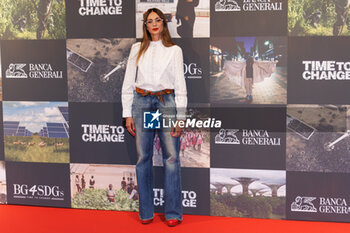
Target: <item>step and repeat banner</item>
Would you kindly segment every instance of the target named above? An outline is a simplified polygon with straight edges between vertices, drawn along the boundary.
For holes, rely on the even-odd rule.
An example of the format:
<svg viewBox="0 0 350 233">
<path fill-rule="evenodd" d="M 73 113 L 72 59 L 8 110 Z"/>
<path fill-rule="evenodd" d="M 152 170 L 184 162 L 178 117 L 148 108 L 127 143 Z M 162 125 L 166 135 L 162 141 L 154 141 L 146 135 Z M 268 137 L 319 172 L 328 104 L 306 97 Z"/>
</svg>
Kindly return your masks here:
<svg viewBox="0 0 350 233">
<path fill-rule="evenodd" d="M 142 15 L 147 9 L 155 7 L 163 11 L 167 19 L 170 33 L 176 43 L 182 48 L 189 103 L 187 113 L 190 120 L 181 137 L 182 188 L 184 213 L 201 215 L 350 222 L 350 0 L 28 0 L 0 0 L 0 47 L 1 55 L 0 122 L 0 204 L 11 204 L 128 211 L 138 211 L 139 203 L 135 166 L 137 160 L 135 140 L 124 128 L 122 118 L 121 89 L 131 46 L 142 38 Z M 154 138 L 154 203 L 157 212 L 161 212 L 164 204 L 163 163 L 159 137 Z"/>
</svg>

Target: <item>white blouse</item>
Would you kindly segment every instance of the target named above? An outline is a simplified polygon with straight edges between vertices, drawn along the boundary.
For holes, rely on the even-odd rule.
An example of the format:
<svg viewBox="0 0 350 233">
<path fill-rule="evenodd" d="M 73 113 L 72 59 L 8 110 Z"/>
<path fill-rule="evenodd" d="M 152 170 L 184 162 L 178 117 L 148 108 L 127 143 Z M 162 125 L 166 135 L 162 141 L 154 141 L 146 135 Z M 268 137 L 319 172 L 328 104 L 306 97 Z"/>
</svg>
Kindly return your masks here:
<svg viewBox="0 0 350 233">
<path fill-rule="evenodd" d="M 141 42 L 133 43 L 127 63 L 126 71 L 122 88 L 122 95 L 123 117 L 132 117 L 131 111 L 133 100 L 135 87 L 151 91 L 159 91 L 165 89 L 174 89 L 175 93 L 175 100 L 177 111 L 177 115 L 178 119 L 184 119 L 185 111 L 187 104 L 187 92 L 184 74 L 184 70 L 182 49 L 176 45 L 169 47 L 165 47 L 160 39 L 159 41 L 151 41 L 150 45 L 144 54 L 139 58 L 138 67 L 137 79 L 135 83 L 137 66 L 136 61 L 138 53 L 140 48 Z"/>
</svg>

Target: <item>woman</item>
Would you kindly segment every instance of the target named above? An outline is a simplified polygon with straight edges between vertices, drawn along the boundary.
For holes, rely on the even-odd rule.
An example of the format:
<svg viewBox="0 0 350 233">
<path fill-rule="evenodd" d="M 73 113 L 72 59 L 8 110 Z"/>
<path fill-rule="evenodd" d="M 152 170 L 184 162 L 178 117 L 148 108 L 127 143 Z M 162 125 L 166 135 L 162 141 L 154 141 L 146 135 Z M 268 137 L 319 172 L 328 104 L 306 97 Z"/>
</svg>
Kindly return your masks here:
<svg viewBox="0 0 350 233">
<path fill-rule="evenodd" d="M 160 139 L 157 134 L 156 136 L 155 134 L 154 142 L 155 148 L 157 152 L 157 155 L 160 155 L 161 144 L 160 143 Z"/>
<path fill-rule="evenodd" d="M 203 136 L 200 129 L 199 129 L 196 134 L 196 141 L 197 149 L 200 153 L 201 151 L 201 146 L 203 143 Z"/>
<path fill-rule="evenodd" d="M 94 181 L 94 176 L 91 176 L 89 183 L 89 187 L 90 189 L 94 189 L 95 179 Z"/>
<path fill-rule="evenodd" d="M 83 192 L 85 190 L 86 182 L 83 174 L 81 180 L 82 188 Z"/>
<path fill-rule="evenodd" d="M 78 174 L 77 176 L 76 174 L 75 181 L 77 189 L 77 192 L 80 193 L 81 191 L 80 182 Z"/>
<path fill-rule="evenodd" d="M 187 143 L 186 137 L 186 133 L 182 133 L 180 137 L 180 150 L 183 156 L 184 158 L 185 156 L 185 151 Z"/>
<path fill-rule="evenodd" d="M 253 79 L 253 68 L 254 60 L 250 55 L 246 60 L 246 77 L 245 81 L 246 97 L 246 102 L 252 102 L 253 98 L 252 93 L 254 80 Z"/>
<path fill-rule="evenodd" d="M 107 198 L 109 202 L 115 202 L 115 199 L 114 199 L 116 195 L 113 189 L 113 188 L 112 184 L 109 184 L 109 187 L 107 193 Z"/>
<path fill-rule="evenodd" d="M 186 146 L 189 147 L 191 146 L 192 141 L 192 137 L 193 131 L 192 133 L 191 129 L 187 128 L 186 135 L 187 139 L 187 143 Z"/>
<path fill-rule="evenodd" d="M 193 150 L 196 150 L 196 146 L 195 148 L 197 139 L 196 136 L 197 132 L 194 128 L 192 135 L 192 144 Z"/>
<path fill-rule="evenodd" d="M 186 85 L 184 77 L 183 56 L 181 48 L 172 41 L 164 14 L 155 7 L 146 11 L 143 16 L 144 23 L 143 28 L 143 37 L 142 41 L 134 44 L 131 49 L 127 65 L 122 91 L 123 117 L 126 117 L 126 127 L 130 134 L 136 137 L 136 144 L 138 156 L 136 167 L 140 205 L 139 212 L 141 223 L 146 224 L 152 222 L 154 214 L 153 197 L 153 169 L 152 165 L 153 147 L 153 142 L 156 129 L 143 129 L 143 113 L 158 110 L 164 115 L 175 115 L 177 120 L 184 119 L 185 109 L 187 106 L 187 96 Z M 162 128 L 157 129 L 162 149 L 164 169 L 164 212 L 168 226 L 175 226 L 182 221 L 182 200 L 180 170 L 179 151 L 180 142 L 179 139 L 182 129 L 178 125 L 170 131 Z"/>
<path fill-rule="evenodd" d="M 199 2 L 199 0 L 179 0 L 177 5 L 176 14 L 177 23 L 178 25 L 181 21 L 181 26 L 178 26 L 177 31 L 180 37 L 185 38 L 192 38 L 193 36 L 193 29 L 196 16 L 195 14 L 195 10 L 194 8 L 198 6 Z"/>
</svg>

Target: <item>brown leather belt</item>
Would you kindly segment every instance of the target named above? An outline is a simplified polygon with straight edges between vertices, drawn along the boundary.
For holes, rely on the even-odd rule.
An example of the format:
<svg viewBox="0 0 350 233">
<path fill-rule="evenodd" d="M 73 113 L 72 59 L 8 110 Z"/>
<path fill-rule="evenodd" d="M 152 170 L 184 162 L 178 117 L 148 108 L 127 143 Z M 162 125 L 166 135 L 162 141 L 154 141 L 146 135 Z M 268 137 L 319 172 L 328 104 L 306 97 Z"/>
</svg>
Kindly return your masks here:
<svg viewBox="0 0 350 233">
<path fill-rule="evenodd" d="M 144 97 L 145 96 L 152 95 L 150 96 L 154 95 L 157 96 L 160 101 L 164 104 L 163 94 L 164 95 L 170 94 L 174 93 L 174 90 L 172 89 L 166 89 L 159 91 L 154 92 L 146 90 L 136 87 L 136 92 L 140 94 Z"/>
</svg>

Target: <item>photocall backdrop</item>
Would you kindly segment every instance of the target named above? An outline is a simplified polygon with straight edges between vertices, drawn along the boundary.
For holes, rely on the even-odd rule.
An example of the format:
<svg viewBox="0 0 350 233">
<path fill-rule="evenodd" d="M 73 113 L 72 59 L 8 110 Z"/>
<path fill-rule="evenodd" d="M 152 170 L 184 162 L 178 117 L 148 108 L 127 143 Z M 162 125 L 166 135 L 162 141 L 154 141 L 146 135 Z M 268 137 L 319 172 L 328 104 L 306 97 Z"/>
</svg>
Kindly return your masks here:
<svg viewBox="0 0 350 233">
<path fill-rule="evenodd" d="M 282 219 L 349 222 L 350 206 L 350 57 L 349 49 L 350 33 L 349 0 L 108 0 L 1 0 L 0 5 L 0 70 L 1 76 L 0 101 L 0 204 L 12 204 L 129 211 L 139 211 L 135 165 L 137 160 L 135 140 L 125 129 L 122 122 L 121 89 L 131 45 L 142 38 L 142 13 L 155 6 L 163 11 L 167 20 L 170 33 L 176 44 L 182 48 L 189 103 L 187 113 L 192 119 L 219 121 L 223 123 L 217 128 L 187 127 L 181 137 L 182 187 L 184 214 Z M 162 152 L 156 135 L 154 142 L 154 204 L 157 211 L 162 211 L 164 203 Z"/>
</svg>

